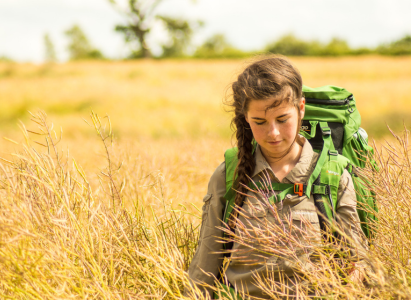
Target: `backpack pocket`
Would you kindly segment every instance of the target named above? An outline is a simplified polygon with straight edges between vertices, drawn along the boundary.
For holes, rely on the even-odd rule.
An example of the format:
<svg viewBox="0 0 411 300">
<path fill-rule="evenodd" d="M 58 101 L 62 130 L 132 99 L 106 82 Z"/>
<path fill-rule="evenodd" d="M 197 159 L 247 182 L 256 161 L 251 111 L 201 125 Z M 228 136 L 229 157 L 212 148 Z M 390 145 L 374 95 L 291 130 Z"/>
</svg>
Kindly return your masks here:
<svg viewBox="0 0 411 300">
<path fill-rule="evenodd" d="M 365 130 L 360 127 L 357 132 L 355 132 L 348 145 L 343 148 L 343 156 L 349 159 L 352 164 L 360 168 L 364 168 L 368 159 L 373 163 L 372 157 L 374 153 L 374 151 L 372 147 L 368 145 L 368 138 L 367 134 Z"/>
<path fill-rule="evenodd" d="M 373 224 L 372 223 L 378 221 L 375 215 L 378 211 L 378 209 L 375 200 L 375 192 L 370 187 L 365 180 L 358 176 L 354 173 L 352 177 L 357 201 L 357 211 L 360 221 L 362 230 L 367 237 L 373 237 Z"/>
</svg>

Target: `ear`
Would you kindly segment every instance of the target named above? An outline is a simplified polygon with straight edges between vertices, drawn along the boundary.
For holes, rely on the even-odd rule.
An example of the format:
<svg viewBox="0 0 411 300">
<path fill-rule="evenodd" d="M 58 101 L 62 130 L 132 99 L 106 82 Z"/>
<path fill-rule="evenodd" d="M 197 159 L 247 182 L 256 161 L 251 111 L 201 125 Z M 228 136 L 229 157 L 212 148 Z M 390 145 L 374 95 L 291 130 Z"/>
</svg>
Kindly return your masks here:
<svg viewBox="0 0 411 300">
<path fill-rule="evenodd" d="M 300 111 L 300 116 L 302 120 L 305 114 L 305 105 L 306 101 L 304 97 L 302 97 L 300 101 L 299 107 Z"/>
</svg>

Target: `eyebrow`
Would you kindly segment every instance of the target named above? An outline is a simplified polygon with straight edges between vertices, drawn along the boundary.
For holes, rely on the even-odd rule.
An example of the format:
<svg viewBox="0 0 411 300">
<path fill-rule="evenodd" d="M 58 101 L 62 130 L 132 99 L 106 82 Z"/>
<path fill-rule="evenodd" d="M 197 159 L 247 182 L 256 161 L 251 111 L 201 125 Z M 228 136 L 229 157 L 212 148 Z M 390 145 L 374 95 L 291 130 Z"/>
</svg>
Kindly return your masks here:
<svg viewBox="0 0 411 300">
<path fill-rule="evenodd" d="M 285 113 L 287 114 L 284 114 L 280 116 L 276 117 L 278 118 L 281 118 L 289 115 L 289 113 Z"/>
<path fill-rule="evenodd" d="M 261 120 L 267 120 L 265 118 L 253 117 L 250 119 Z M 288 113 L 286 114 L 284 114 L 277 117 L 277 118 L 281 118 L 286 116 L 289 115 Z"/>
</svg>

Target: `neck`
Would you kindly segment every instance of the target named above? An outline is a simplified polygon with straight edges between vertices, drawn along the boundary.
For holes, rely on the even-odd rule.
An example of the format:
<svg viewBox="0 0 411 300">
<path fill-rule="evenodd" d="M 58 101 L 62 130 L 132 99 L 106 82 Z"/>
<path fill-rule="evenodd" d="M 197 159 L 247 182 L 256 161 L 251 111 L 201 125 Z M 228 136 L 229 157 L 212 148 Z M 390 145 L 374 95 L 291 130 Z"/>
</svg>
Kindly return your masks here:
<svg viewBox="0 0 411 300">
<path fill-rule="evenodd" d="M 287 174 L 297 163 L 301 155 L 303 145 L 305 141 L 297 136 L 295 141 L 287 153 L 282 157 L 282 155 L 277 157 L 273 157 L 262 148 L 261 147 L 261 151 L 266 160 L 269 164 L 275 174 L 279 177 L 284 177 L 277 175 L 283 174 Z"/>
</svg>

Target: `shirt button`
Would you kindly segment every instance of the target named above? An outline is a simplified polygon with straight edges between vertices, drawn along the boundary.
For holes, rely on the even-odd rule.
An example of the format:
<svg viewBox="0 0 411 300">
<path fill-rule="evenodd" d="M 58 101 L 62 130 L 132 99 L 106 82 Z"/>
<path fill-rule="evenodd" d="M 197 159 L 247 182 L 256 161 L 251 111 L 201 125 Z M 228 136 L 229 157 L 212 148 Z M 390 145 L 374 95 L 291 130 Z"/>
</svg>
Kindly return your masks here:
<svg viewBox="0 0 411 300">
<path fill-rule="evenodd" d="M 286 197 L 288 199 L 289 199 L 293 196 L 291 194 L 287 194 Z"/>
</svg>

